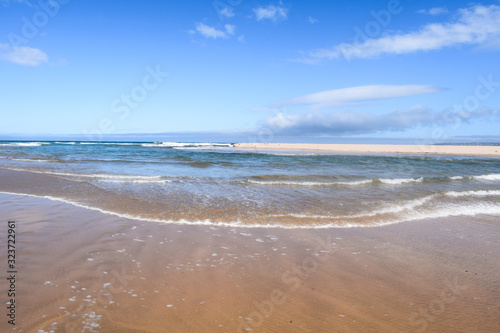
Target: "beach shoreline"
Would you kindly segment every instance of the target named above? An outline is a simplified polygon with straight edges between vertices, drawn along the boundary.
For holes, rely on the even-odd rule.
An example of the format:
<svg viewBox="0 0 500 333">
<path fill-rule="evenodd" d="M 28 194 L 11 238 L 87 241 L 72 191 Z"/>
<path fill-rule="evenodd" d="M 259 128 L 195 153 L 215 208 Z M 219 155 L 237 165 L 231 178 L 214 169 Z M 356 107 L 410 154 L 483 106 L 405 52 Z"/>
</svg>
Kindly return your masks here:
<svg viewBox="0 0 500 333">
<path fill-rule="evenodd" d="M 348 153 L 403 154 L 440 155 L 476 156 L 477 157 L 500 157 L 500 146 L 470 146 L 462 145 L 458 146 L 452 145 L 396 145 L 374 144 L 308 144 L 286 143 L 235 143 L 232 148 L 243 149 L 269 150 L 306 151 L 311 151 L 339 153 Z"/>
<path fill-rule="evenodd" d="M 276 332 L 331 331 L 354 332 L 405 332 L 441 331 L 493 332 L 500 329 L 497 287 L 500 273 L 498 241 L 500 237 L 499 225 L 481 217 L 422 220 L 375 228 L 296 229 L 236 228 L 164 224 L 124 219 L 48 199 L 1 193 L 0 212 L 4 219 L 16 221 L 18 277 L 16 281 L 17 323 L 14 328 L 3 319 L 0 327 L 15 331 L 162 332 L 166 330 L 178 332 L 238 332 L 257 331 Z M 0 237 L 6 237 L 7 227 L 0 229 Z M 0 260 L 6 262 L 6 251 L 2 251 Z M 4 291 L 8 281 L 3 279 L 1 283 Z"/>
</svg>

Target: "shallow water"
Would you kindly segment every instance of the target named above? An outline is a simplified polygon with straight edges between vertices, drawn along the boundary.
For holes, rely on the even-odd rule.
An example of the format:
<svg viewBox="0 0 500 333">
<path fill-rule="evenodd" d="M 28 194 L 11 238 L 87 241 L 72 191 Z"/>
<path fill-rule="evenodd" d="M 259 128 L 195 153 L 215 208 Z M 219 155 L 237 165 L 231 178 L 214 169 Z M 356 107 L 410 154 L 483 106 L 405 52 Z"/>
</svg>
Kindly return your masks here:
<svg viewBox="0 0 500 333">
<path fill-rule="evenodd" d="M 5 141 L 0 143 L 0 191 L 48 197 L 112 214 L 139 219 L 179 223 L 306 228 L 377 226 L 412 220 L 440 217 L 481 215 L 495 222 L 500 214 L 500 159 L 490 158 L 446 156 L 403 156 L 367 154 L 362 155 L 301 152 L 268 152 L 233 149 L 230 143 L 130 142 L 21 142 Z"/>
</svg>

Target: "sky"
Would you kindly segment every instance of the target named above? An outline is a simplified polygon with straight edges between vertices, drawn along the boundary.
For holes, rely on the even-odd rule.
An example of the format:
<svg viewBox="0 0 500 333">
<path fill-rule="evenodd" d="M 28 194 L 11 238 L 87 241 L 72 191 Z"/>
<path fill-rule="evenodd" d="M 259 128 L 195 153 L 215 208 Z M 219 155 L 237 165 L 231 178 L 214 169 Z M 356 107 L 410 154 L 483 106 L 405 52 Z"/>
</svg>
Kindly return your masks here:
<svg viewBox="0 0 500 333">
<path fill-rule="evenodd" d="M 310 1 L 224 0 L 188 1 L 0 0 L 0 136 L 17 135 L 21 136 L 82 134 L 95 139 L 106 135 L 130 133 L 212 132 L 225 133 L 265 132 L 299 138 L 308 136 L 354 138 L 371 137 L 402 138 L 426 138 L 431 142 L 456 137 L 500 135 L 500 0 L 478 2 L 409 0 L 367 1 Z"/>
</svg>

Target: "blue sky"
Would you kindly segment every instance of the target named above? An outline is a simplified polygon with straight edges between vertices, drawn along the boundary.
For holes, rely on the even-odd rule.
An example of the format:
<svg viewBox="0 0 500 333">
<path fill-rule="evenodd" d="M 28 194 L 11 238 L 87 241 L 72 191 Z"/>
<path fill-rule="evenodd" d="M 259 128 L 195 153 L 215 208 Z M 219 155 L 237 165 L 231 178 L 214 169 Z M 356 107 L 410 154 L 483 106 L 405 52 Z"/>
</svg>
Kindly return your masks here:
<svg viewBox="0 0 500 333">
<path fill-rule="evenodd" d="M 469 2 L 463 1 L 259 1 L 237 0 L 195 1 L 135 1 L 113 2 L 86 0 L 0 0 L 0 135 L 75 134 L 99 135 L 104 134 L 202 131 L 233 132 L 264 130 L 277 134 L 296 136 L 376 137 L 441 139 L 455 136 L 500 135 L 500 1 Z"/>
</svg>

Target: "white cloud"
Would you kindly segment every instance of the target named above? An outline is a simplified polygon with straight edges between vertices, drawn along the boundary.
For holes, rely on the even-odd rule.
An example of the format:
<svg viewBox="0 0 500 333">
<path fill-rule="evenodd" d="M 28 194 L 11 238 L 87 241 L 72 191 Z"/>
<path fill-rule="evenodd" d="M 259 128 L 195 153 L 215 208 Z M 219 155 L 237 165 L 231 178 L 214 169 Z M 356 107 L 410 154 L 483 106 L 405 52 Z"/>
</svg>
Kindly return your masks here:
<svg viewBox="0 0 500 333">
<path fill-rule="evenodd" d="M 418 13 L 423 14 L 425 14 L 434 15 L 434 16 L 448 13 L 448 9 L 444 7 L 436 7 L 428 10 L 423 9 L 418 11 Z"/>
<path fill-rule="evenodd" d="M 269 6 L 254 8 L 253 10 L 257 19 L 257 21 L 260 21 L 266 19 L 274 21 L 285 20 L 287 19 L 288 11 L 288 9 L 287 9 L 282 6 L 268 5 Z"/>
<path fill-rule="evenodd" d="M 443 126 L 461 121 L 467 122 L 476 119 L 486 119 L 500 116 L 500 110 L 482 109 L 470 113 L 468 118 L 464 119 L 459 113 L 446 110 L 442 112 L 434 112 L 430 109 L 420 105 L 418 105 L 406 110 L 397 110 L 383 115 L 379 115 L 368 112 L 344 112 L 324 113 L 320 111 L 312 111 L 307 114 L 301 115 L 289 115 L 282 113 L 266 118 L 266 124 L 270 130 L 277 134 L 297 135 L 324 134 L 332 135 L 363 134 L 390 131 L 402 131 L 421 126 L 425 127 L 438 125 Z"/>
<path fill-rule="evenodd" d="M 319 22 L 317 21 L 319 20 L 310 16 L 308 18 L 308 22 L 312 24 Z"/>
<path fill-rule="evenodd" d="M 236 27 L 236 26 L 228 24 L 226 24 L 225 27 L 226 33 L 230 35 L 233 35 L 235 31 Z"/>
<path fill-rule="evenodd" d="M 28 66 L 37 66 L 45 62 L 48 62 L 48 58 L 46 54 L 42 51 L 38 49 L 25 46 L 12 46 L 8 44 L 4 44 L 0 43 L 0 59 L 6 60 L 18 64 Z"/>
<path fill-rule="evenodd" d="M 408 33 L 400 33 L 389 35 L 376 39 L 367 39 L 360 43 L 345 43 L 339 44 L 329 49 L 321 49 L 308 52 L 308 56 L 300 61 L 307 63 L 315 63 L 323 59 L 354 58 L 371 58 L 386 54 L 405 54 L 423 51 L 437 50 L 446 47 L 465 45 L 479 45 L 487 43 L 500 37 L 500 6 L 495 5 L 485 6 L 479 5 L 459 10 L 458 19 L 454 22 L 428 24 L 423 26 L 420 30 Z"/>
<path fill-rule="evenodd" d="M 235 14 L 232 8 L 228 7 L 224 7 L 219 13 L 223 16 L 227 18 L 233 17 Z"/>
<path fill-rule="evenodd" d="M 339 107 L 351 102 L 385 99 L 407 96 L 426 94 L 439 92 L 445 90 L 438 87 L 426 85 L 370 85 L 331 90 L 306 95 L 274 102 L 272 104 L 277 106 L 310 105 L 315 109 L 329 107 Z"/>
<path fill-rule="evenodd" d="M 234 34 L 236 27 L 236 26 L 228 24 L 224 25 L 224 30 L 219 30 L 215 28 L 209 26 L 203 23 L 198 23 L 196 26 L 196 31 L 205 37 L 217 39 L 218 38 L 229 38 L 231 34 L 232 35 Z"/>
</svg>

